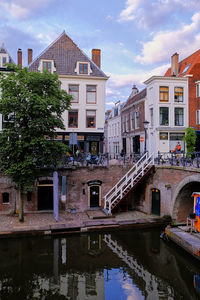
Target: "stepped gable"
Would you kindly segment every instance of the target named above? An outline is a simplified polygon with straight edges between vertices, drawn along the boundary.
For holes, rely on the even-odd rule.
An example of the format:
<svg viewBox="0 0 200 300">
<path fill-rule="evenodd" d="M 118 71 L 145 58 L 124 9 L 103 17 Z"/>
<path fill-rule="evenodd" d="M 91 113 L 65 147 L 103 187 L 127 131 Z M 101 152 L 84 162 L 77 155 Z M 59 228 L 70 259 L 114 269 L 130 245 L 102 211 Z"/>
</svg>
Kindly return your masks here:
<svg viewBox="0 0 200 300">
<path fill-rule="evenodd" d="M 94 77 L 107 77 L 103 71 L 79 48 L 68 36 L 65 31 L 48 47 L 34 60 L 29 64 L 28 69 L 31 71 L 38 71 L 40 59 L 53 60 L 56 68 L 56 73 L 59 75 L 78 75 L 75 71 L 77 61 L 84 62 L 90 62 L 90 66 L 93 72 L 87 76 Z"/>
<path fill-rule="evenodd" d="M 126 103 L 123 108 L 124 109 L 128 106 L 132 104 L 134 102 L 138 101 L 142 99 L 146 96 L 146 88 L 144 89 L 132 97 L 130 99 L 129 97 Z"/>
<path fill-rule="evenodd" d="M 177 78 L 178 77 L 182 77 L 186 75 L 191 74 L 191 72 L 194 66 L 198 63 L 200 63 L 200 49 L 198 50 L 186 58 L 179 62 L 179 69 Z M 171 66 L 166 72 L 164 76 L 166 77 L 170 77 L 171 75 Z"/>
</svg>

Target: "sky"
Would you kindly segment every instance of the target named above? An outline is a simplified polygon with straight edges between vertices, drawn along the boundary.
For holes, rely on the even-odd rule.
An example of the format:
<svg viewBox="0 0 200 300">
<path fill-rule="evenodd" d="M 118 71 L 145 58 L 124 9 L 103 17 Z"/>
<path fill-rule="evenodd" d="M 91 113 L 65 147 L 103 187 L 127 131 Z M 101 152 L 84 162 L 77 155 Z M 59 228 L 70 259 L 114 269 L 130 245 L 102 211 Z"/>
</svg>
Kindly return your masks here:
<svg viewBox="0 0 200 300">
<path fill-rule="evenodd" d="M 0 0 L 0 44 L 4 43 L 9 53 L 17 64 L 17 50 L 21 47 L 23 54 L 23 66 L 27 66 L 27 48 L 33 48 L 33 59 L 38 56 L 41 52 L 65 30 L 68 36 L 90 57 L 92 48 L 101 49 L 101 68 L 109 77 L 106 90 L 107 109 L 119 101 L 123 102 L 127 100 L 134 84 L 140 90 L 145 87 L 144 81 L 154 75 L 163 75 L 170 65 L 172 55 L 177 51 L 180 61 L 200 48 L 200 0 L 103 0 L 99 1 L 91 0 Z"/>
</svg>

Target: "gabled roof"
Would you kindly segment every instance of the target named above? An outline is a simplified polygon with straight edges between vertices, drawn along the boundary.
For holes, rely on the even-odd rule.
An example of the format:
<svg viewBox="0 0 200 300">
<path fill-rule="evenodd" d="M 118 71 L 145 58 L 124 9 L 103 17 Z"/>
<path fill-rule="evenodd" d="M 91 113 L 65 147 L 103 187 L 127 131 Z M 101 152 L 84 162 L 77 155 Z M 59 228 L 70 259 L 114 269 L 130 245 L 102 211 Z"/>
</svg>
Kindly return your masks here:
<svg viewBox="0 0 200 300">
<path fill-rule="evenodd" d="M 7 54 L 9 58 L 9 63 L 13 63 L 14 65 L 14 62 L 12 58 L 8 52 L 3 42 L 2 45 L 0 47 L 0 54 Z"/>
<path fill-rule="evenodd" d="M 135 95 L 131 98 L 128 98 L 127 102 L 126 103 L 123 108 L 124 111 L 126 108 L 127 107 L 135 102 L 140 100 L 144 98 L 146 95 L 146 88 L 144 89 Z"/>
<path fill-rule="evenodd" d="M 191 74 L 191 72 L 193 68 L 196 63 L 200 63 L 200 49 L 198 50 L 180 62 L 179 63 L 179 68 L 178 77 L 182 77 L 186 75 Z M 165 74 L 164 76 L 171 76 L 171 68 L 169 68 Z"/>
<path fill-rule="evenodd" d="M 54 61 L 56 69 L 56 73 L 59 75 L 78 75 L 75 71 L 77 61 L 84 62 L 89 62 L 92 72 L 89 76 L 98 77 L 103 77 L 108 78 L 105 74 L 87 55 L 72 41 L 64 31 L 57 39 L 53 42 L 34 60 L 29 64 L 28 69 L 31 71 L 38 71 L 39 63 L 41 59 L 52 60 Z"/>
</svg>

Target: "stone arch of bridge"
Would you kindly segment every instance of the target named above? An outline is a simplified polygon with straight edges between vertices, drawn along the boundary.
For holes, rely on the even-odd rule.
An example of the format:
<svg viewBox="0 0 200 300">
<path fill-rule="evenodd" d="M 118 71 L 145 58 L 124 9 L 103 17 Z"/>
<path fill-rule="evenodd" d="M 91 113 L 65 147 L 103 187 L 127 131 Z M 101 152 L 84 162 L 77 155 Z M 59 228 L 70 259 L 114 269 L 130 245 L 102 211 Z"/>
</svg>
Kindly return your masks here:
<svg viewBox="0 0 200 300">
<path fill-rule="evenodd" d="M 200 174 L 196 174 L 194 175 L 188 176 L 181 181 L 177 186 L 173 194 L 172 201 L 172 208 L 173 206 L 172 213 L 172 219 L 177 222 L 186 222 L 186 218 L 188 217 L 189 213 L 191 213 L 193 209 L 193 202 L 192 193 L 195 192 L 200 192 Z"/>
</svg>

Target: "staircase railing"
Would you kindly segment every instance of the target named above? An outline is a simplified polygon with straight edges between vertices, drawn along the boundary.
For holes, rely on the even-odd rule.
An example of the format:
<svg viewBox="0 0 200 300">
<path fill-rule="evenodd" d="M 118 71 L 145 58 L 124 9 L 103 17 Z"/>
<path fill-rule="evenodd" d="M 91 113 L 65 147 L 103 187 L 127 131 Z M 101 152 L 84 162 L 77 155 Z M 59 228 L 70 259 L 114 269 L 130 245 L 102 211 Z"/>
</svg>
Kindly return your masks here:
<svg viewBox="0 0 200 300">
<path fill-rule="evenodd" d="M 144 176 L 145 172 L 146 173 L 150 166 L 154 164 L 154 155 L 153 153 L 150 155 L 146 152 L 140 159 L 137 163 L 133 165 L 133 166 L 115 185 L 104 197 L 104 210 L 109 214 L 111 214 L 112 209 L 116 204 L 120 202 L 120 201 L 124 196 L 136 183 L 139 178 Z"/>
</svg>

